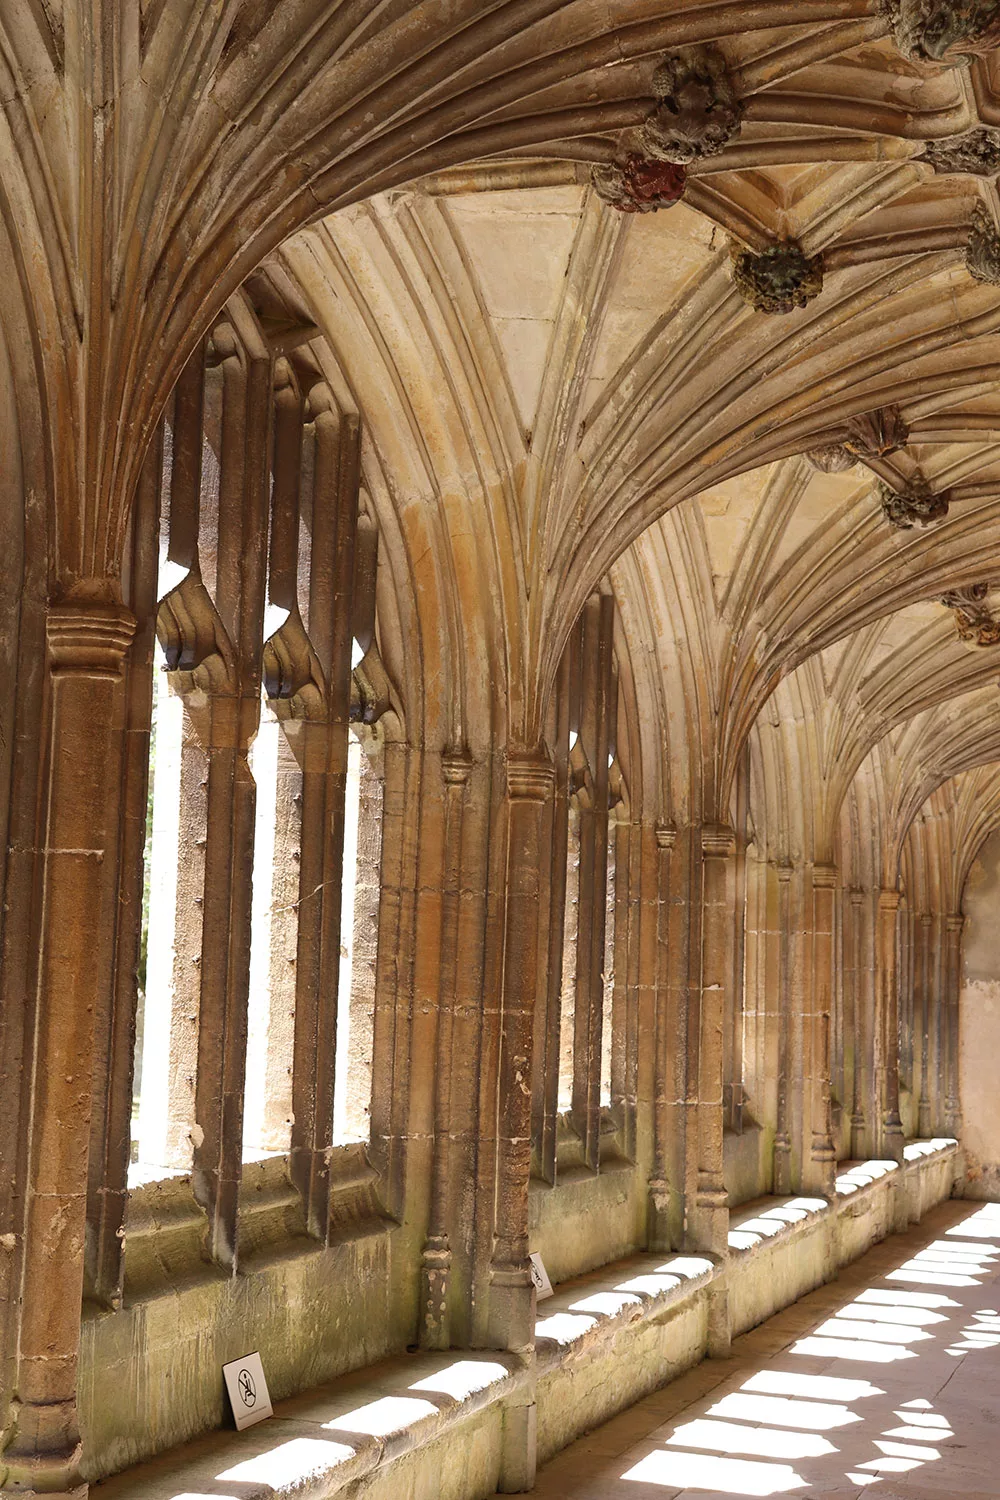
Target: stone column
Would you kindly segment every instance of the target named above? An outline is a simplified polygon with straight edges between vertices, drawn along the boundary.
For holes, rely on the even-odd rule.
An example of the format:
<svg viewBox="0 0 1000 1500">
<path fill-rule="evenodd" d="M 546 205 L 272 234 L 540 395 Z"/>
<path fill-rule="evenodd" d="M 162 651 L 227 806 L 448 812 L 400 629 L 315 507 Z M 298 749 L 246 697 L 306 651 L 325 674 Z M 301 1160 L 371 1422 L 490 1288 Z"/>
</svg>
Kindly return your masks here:
<svg viewBox="0 0 1000 1500">
<path fill-rule="evenodd" d="M 916 1021 L 920 1027 L 920 1087 L 918 1111 L 918 1133 L 923 1140 L 929 1138 L 933 1132 L 930 1087 L 930 989 L 932 916 L 925 913 L 917 918 L 915 931 L 917 946 L 914 961 L 917 990 Z"/>
<path fill-rule="evenodd" d="M 838 874 L 833 866 L 815 865 L 813 869 L 813 973 L 807 1044 L 809 1061 L 803 1105 L 804 1125 L 802 1186 L 804 1191 L 832 1199 L 836 1172 L 836 1155 L 832 1138 L 830 1058 L 830 1016 L 834 983 L 834 906 Z"/>
<path fill-rule="evenodd" d="M 726 991 L 732 977 L 733 906 L 730 897 L 730 879 L 735 842 L 732 829 L 721 825 L 701 828 L 701 850 L 703 859 L 699 1084 L 697 1115 L 697 1178 L 694 1204 L 689 1207 L 687 1243 L 690 1249 L 707 1252 L 723 1263 L 728 1256 L 728 1199 L 723 1177 L 723 1082 Z M 715 1357 L 726 1357 L 731 1346 L 727 1296 L 723 1282 L 710 1293 L 708 1353 Z"/>
<path fill-rule="evenodd" d="M 898 951 L 898 920 L 900 893 L 895 889 L 884 888 L 879 892 L 878 911 L 876 994 L 879 1050 L 876 1059 L 876 1076 L 880 1078 L 880 1112 L 881 1131 L 880 1154 L 884 1159 L 902 1162 L 904 1138 L 899 1106 L 898 998 L 899 986 Z"/>
<path fill-rule="evenodd" d="M 95 1016 L 113 984 L 114 946 L 105 914 L 105 862 L 118 836 L 122 735 L 121 668 L 136 623 L 105 584 L 50 607 L 47 624 L 49 690 L 40 906 L 35 934 L 38 962 L 24 1222 L 25 1230 L 16 1406 L 11 1414 L 12 1436 L 0 1468 L 4 1491 L 86 1496 L 79 1472 L 80 1450 L 76 1397 L 87 1201 L 88 1150 L 91 1121 Z"/>
<path fill-rule="evenodd" d="M 849 892 L 850 914 L 851 975 L 851 997 L 849 1014 L 845 1006 L 845 1029 L 849 1019 L 851 1042 L 851 1091 L 850 1150 L 852 1158 L 861 1159 L 865 1149 L 866 1123 L 864 1103 L 864 1078 L 862 1066 L 863 1045 L 862 1032 L 863 1011 L 862 996 L 862 934 L 864 891 L 855 888 Z"/>
<path fill-rule="evenodd" d="M 676 830 L 671 826 L 659 823 L 655 829 L 657 866 L 656 976 L 653 1019 L 653 1168 L 648 1185 L 647 1246 L 652 1251 L 667 1251 L 678 1242 L 678 1233 L 683 1217 L 682 1176 L 671 1170 L 671 1149 L 682 1133 L 684 1090 L 678 1087 L 674 1061 L 682 1056 L 681 1039 L 676 1033 L 669 992 L 669 905 L 671 853 L 676 841 Z"/>
<path fill-rule="evenodd" d="M 945 1119 L 948 1134 L 960 1139 L 963 1125 L 959 1083 L 959 1029 L 961 974 L 961 943 L 965 920 L 962 914 L 949 914 L 945 921 L 946 942 L 944 1007 Z"/>
<path fill-rule="evenodd" d="M 516 1351 L 533 1370 L 536 1297 L 528 1257 L 528 1201 L 531 1160 L 531 1087 L 534 1017 L 544 983 L 541 953 L 540 890 L 546 819 L 550 818 L 554 778 L 552 764 L 540 751 L 509 755 L 507 766 L 508 824 L 500 1053 L 495 1230 L 490 1276 L 487 1340 L 490 1347 Z M 522 1387 L 519 1400 L 505 1410 L 499 1492 L 522 1493 L 534 1487 L 536 1460 L 536 1412 L 533 1377 Z"/>
<path fill-rule="evenodd" d="M 464 803 L 472 762 L 461 750 L 452 750 L 441 759 L 445 798 L 442 874 L 440 967 L 436 1016 L 433 1145 L 428 1230 L 422 1257 L 422 1312 L 419 1338 L 424 1348 L 447 1349 L 451 1343 L 449 1307 L 452 1258 L 450 1239 L 450 1133 L 453 1129 L 452 1106 L 453 1035 L 458 954 L 460 901 L 463 882 L 462 840 Z"/>
<path fill-rule="evenodd" d="M 488 1339 L 489 1347 L 524 1351 L 533 1345 L 535 1295 L 528 1262 L 528 1200 L 531 1142 L 531 1077 L 533 1026 L 539 979 L 539 895 L 543 824 L 553 786 L 553 767 L 538 751 L 511 755 L 507 765 L 508 825 L 501 1040 L 499 1066 L 499 1126 L 495 1231 L 489 1300 Z"/>
<path fill-rule="evenodd" d="M 777 964 L 777 1028 L 778 1036 L 777 1059 L 777 1087 L 773 1177 L 773 1192 L 780 1195 L 791 1191 L 791 1123 L 790 1077 L 791 1055 L 790 967 L 791 864 L 783 863 L 777 867 L 778 891 L 777 936 L 778 957 Z"/>
</svg>

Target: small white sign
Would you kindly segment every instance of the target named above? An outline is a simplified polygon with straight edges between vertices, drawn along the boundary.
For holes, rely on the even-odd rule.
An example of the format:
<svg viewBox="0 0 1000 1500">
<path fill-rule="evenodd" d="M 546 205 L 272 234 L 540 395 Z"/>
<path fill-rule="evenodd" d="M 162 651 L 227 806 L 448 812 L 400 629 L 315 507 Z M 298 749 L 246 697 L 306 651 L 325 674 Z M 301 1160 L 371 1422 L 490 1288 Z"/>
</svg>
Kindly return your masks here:
<svg viewBox="0 0 1000 1500">
<path fill-rule="evenodd" d="M 553 1295 L 553 1289 L 539 1252 L 530 1253 L 531 1273 L 532 1281 L 536 1289 L 536 1300 L 542 1300 Z"/>
<path fill-rule="evenodd" d="M 273 1412 L 259 1352 L 254 1352 L 223 1366 L 223 1373 L 237 1429 L 242 1430 L 272 1416 Z"/>
</svg>

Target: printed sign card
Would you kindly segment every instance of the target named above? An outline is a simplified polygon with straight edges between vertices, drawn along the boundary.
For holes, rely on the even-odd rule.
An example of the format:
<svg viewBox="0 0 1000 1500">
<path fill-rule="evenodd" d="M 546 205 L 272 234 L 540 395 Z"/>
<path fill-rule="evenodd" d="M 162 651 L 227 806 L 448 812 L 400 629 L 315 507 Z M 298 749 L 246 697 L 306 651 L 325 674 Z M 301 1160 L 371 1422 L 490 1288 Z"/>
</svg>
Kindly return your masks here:
<svg viewBox="0 0 1000 1500">
<path fill-rule="evenodd" d="M 539 1252 L 530 1253 L 531 1271 L 532 1280 L 536 1290 L 536 1300 L 542 1300 L 553 1295 L 553 1289 Z"/>
<path fill-rule="evenodd" d="M 254 1352 L 223 1366 L 223 1374 L 237 1429 L 242 1430 L 272 1416 L 273 1412 L 259 1352 Z"/>
</svg>

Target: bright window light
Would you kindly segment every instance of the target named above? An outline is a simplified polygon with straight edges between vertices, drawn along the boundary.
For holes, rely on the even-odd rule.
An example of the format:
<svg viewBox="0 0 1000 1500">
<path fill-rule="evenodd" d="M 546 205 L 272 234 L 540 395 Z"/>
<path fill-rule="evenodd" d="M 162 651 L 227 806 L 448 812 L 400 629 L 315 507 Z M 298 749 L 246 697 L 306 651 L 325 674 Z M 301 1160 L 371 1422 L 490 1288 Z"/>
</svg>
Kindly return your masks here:
<svg viewBox="0 0 1000 1500">
<path fill-rule="evenodd" d="M 976 1287 L 979 1283 L 970 1276 L 952 1274 L 921 1267 L 911 1261 L 901 1268 L 888 1273 L 886 1279 L 906 1283 L 958 1287 Z"/>
<path fill-rule="evenodd" d="M 741 1391 L 728 1394 L 708 1410 L 709 1417 L 735 1418 L 744 1421 L 800 1428 L 804 1430 L 825 1431 L 859 1422 L 861 1418 L 842 1405 L 749 1394 Z"/>
<path fill-rule="evenodd" d="M 619 1284 L 615 1290 L 625 1292 L 644 1292 L 651 1296 L 657 1296 L 675 1288 L 681 1284 L 681 1280 L 679 1276 L 650 1274 L 637 1276 Z"/>
<path fill-rule="evenodd" d="M 579 1338 L 590 1328 L 596 1325 L 597 1318 L 580 1314 L 558 1313 L 535 1322 L 535 1338 L 548 1338 L 562 1345 L 567 1345 Z"/>
<path fill-rule="evenodd" d="M 855 1298 L 855 1303 L 872 1303 L 885 1305 L 930 1308 L 953 1307 L 961 1307 L 960 1303 L 943 1294 L 909 1292 L 898 1290 L 866 1289 Z"/>
<path fill-rule="evenodd" d="M 729 1248 L 735 1250 L 748 1250 L 761 1243 L 762 1235 L 758 1233 L 740 1230 L 729 1231 L 727 1236 Z"/>
<path fill-rule="evenodd" d="M 886 1393 L 868 1381 L 767 1370 L 762 1370 L 749 1378 L 741 1387 L 743 1391 L 824 1399 L 830 1401 L 849 1402 Z"/>
<path fill-rule="evenodd" d="M 921 1329 L 911 1326 L 887 1325 L 881 1322 L 862 1320 L 849 1315 L 854 1310 L 849 1307 L 821 1325 L 814 1331 L 816 1335 L 830 1335 L 836 1337 L 849 1337 L 885 1343 L 903 1344 L 930 1339 L 932 1335 Z"/>
<path fill-rule="evenodd" d="M 723 1495 L 764 1497 L 786 1493 L 806 1486 L 806 1482 L 788 1465 L 762 1463 L 697 1454 L 656 1451 L 649 1455 L 621 1476 L 626 1480 L 665 1487 L 675 1493 L 684 1488 L 706 1489 Z"/>
<path fill-rule="evenodd" d="M 949 1321 L 944 1315 L 920 1308 L 863 1303 L 856 1301 L 835 1314 L 836 1319 L 853 1318 L 862 1318 L 867 1321 L 884 1323 L 896 1326 L 923 1327 Z"/>
<path fill-rule="evenodd" d="M 858 1466 L 861 1468 L 893 1473 L 904 1473 L 920 1466 L 920 1460 L 911 1460 L 900 1458 L 884 1457 L 877 1460 L 872 1460 Z"/>
<path fill-rule="evenodd" d="M 459 1401 L 507 1377 L 509 1372 L 505 1366 L 496 1362 L 475 1360 L 459 1360 L 436 1373 L 415 1382 L 409 1386 L 409 1390 L 421 1390 L 446 1394 Z"/>
<path fill-rule="evenodd" d="M 340 1443 L 309 1438 L 298 1438 L 286 1442 L 253 1458 L 244 1461 L 218 1474 L 216 1478 L 221 1481 L 235 1481 L 268 1485 L 281 1492 L 310 1479 L 319 1477 L 335 1466 L 354 1456 L 354 1450 Z"/>
<path fill-rule="evenodd" d="M 418 1421 L 437 1414 L 438 1408 L 426 1400 L 399 1396 L 382 1398 L 323 1424 L 325 1429 L 360 1433 L 375 1437 L 384 1437 L 401 1430 Z"/>
<path fill-rule="evenodd" d="M 616 1316 L 627 1306 L 641 1306 L 641 1300 L 637 1295 L 616 1291 L 592 1294 L 571 1304 L 571 1312 L 591 1312 L 611 1317 Z"/>
<path fill-rule="evenodd" d="M 874 1445 L 884 1453 L 893 1457 L 916 1458 L 923 1462 L 933 1461 L 940 1458 L 940 1452 L 935 1448 L 924 1445 L 918 1446 L 913 1444 L 878 1439 Z"/>
<path fill-rule="evenodd" d="M 898 1344 L 885 1344 L 872 1341 L 821 1336 L 804 1338 L 793 1345 L 790 1352 L 797 1355 L 819 1356 L 865 1362 L 886 1364 L 904 1359 L 912 1359 L 918 1357 L 915 1353 Z"/>
<path fill-rule="evenodd" d="M 657 1273 L 662 1272 L 671 1273 L 686 1279 L 692 1279 L 712 1271 L 714 1263 L 706 1258 L 694 1256 L 675 1257 L 669 1262 L 655 1269 Z"/>
<path fill-rule="evenodd" d="M 885 1438 L 927 1442 L 929 1438 L 944 1440 L 954 1436 L 952 1430 L 946 1426 L 942 1428 L 928 1429 L 919 1426 L 906 1425 L 886 1430 L 882 1435 Z"/>
<path fill-rule="evenodd" d="M 910 1423 L 916 1424 L 922 1427 L 932 1427 L 947 1428 L 951 1425 L 945 1417 L 929 1410 L 921 1410 L 913 1408 L 930 1408 L 930 1403 L 926 1401 L 905 1403 L 903 1407 L 895 1412 L 895 1415 Z"/>
<path fill-rule="evenodd" d="M 712 1450 L 731 1455 L 743 1454 L 771 1458 L 799 1459 L 821 1457 L 838 1451 L 827 1439 L 814 1433 L 775 1430 L 727 1422 L 698 1419 L 680 1426 L 667 1441 L 672 1446 Z"/>
</svg>

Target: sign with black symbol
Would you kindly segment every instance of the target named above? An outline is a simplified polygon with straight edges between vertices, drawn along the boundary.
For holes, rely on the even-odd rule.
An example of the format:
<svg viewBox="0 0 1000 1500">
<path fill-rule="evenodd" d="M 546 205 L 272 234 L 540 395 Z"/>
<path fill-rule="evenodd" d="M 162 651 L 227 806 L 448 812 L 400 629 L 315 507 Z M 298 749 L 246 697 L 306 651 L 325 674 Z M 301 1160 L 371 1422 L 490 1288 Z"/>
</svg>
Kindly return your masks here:
<svg viewBox="0 0 1000 1500">
<path fill-rule="evenodd" d="M 223 1374 L 237 1429 L 241 1430 L 272 1416 L 273 1411 L 259 1353 L 255 1352 L 223 1366 Z"/>
<path fill-rule="evenodd" d="M 553 1289 L 539 1252 L 530 1253 L 531 1277 L 536 1290 L 536 1300 L 539 1301 L 553 1295 Z"/>
</svg>

